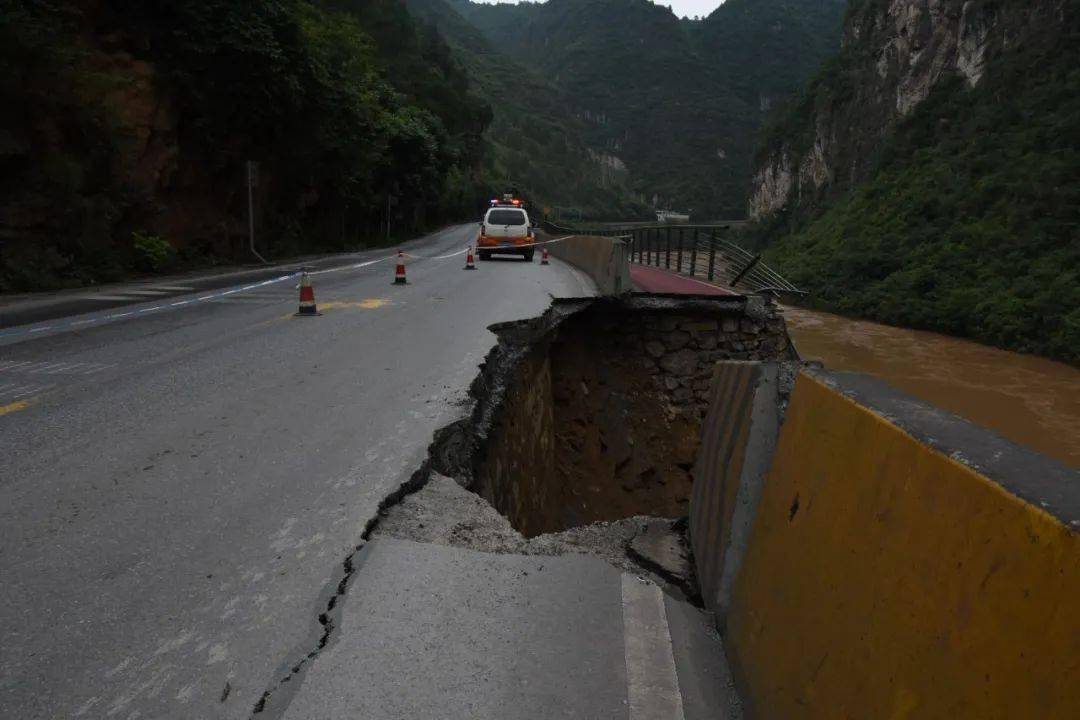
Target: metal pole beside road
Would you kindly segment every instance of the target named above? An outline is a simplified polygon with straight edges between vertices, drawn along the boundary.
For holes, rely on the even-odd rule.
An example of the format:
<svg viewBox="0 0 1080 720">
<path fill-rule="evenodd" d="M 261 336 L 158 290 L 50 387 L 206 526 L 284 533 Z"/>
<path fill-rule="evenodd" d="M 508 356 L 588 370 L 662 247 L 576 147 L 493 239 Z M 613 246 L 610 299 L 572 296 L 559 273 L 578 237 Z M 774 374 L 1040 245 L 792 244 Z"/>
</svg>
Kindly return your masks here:
<svg viewBox="0 0 1080 720">
<path fill-rule="evenodd" d="M 692 235 L 690 262 L 690 276 L 693 277 L 695 273 L 696 269 L 697 246 L 698 242 L 698 233 L 695 228 Z"/>
<path fill-rule="evenodd" d="M 252 254 L 264 264 L 269 262 L 257 252 L 255 245 L 254 214 L 253 205 L 253 189 L 258 181 L 258 166 L 256 162 L 248 160 L 246 164 L 247 176 L 247 184 L 249 231 L 249 248 Z"/>
<path fill-rule="evenodd" d="M 715 238 L 710 232 L 709 245 L 708 278 L 710 281 L 714 280 L 715 256 Z"/>
</svg>

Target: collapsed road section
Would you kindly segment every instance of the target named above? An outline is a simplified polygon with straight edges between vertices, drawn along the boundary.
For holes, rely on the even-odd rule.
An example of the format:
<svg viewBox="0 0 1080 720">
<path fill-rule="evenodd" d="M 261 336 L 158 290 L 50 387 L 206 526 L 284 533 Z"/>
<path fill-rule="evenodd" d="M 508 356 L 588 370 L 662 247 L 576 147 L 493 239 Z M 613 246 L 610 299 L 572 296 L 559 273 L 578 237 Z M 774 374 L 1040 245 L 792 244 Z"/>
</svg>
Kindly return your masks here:
<svg viewBox="0 0 1080 720">
<path fill-rule="evenodd" d="M 396 666 L 396 685 L 422 668 L 459 684 L 461 667 L 484 667 L 485 680 L 477 675 L 470 703 L 495 702 L 482 689 L 506 673 L 516 676 L 533 662 L 547 694 L 532 717 L 581 713 L 582 703 L 597 702 L 592 718 L 624 713 L 630 687 L 653 674 L 623 655 L 647 627 L 667 626 L 665 633 L 648 635 L 659 650 L 638 655 L 665 659 L 685 717 L 709 717 L 721 704 L 737 714 L 737 701 L 712 622 L 700 611 L 684 521 L 691 493 L 690 474 L 707 405 L 713 364 L 720 359 L 785 359 L 791 353 L 781 317 L 765 298 L 713 299 L 629 295 L 621 298 L 557 300 L 543 317 L 492 327 L 499 339 L 471 387 L 472 406 L 468 416 L 437 433 L 425 464 L 401 492 L 388 499 L 360 549 L 345 562 L 347 572 L 320 618 L 319 644 L 266 693 L 255 711 L 261 716 L 308 717 L 328 695 L 348 698 L 350 712 L 375 717 L 516 717 L 479 711 L 468 703 L 451 713 L 437 693 L 411 691 L 391 697 L 379 689 Z M 548 660 L 479 653 L 476 636 L 570 626 L 590 616 L 597 622 L 566 637 L 553 630 L 532 653 L 559 655 Z M 584 638 L 592 638 L 583 655 L 612 668 L 611 675 L 593 678 L 561 657 Z M 413 647 L 419 666 L 399 667 L 385 657 L 389 643 L 400 654 Z M 515 618 L 511 626 L 492 627 L 477 613 Z M 437 652 L 429 647 L 435 623 L 443 634 Z M 583 601 L 582 576 L 587 576 L 596 593 Z M 355 668 L 359 656 L 379 659 L 376 667 Z M 493 595 L 505 598 L 500 608 L 479 609 Z M 670 633 L 692 636 L 674 652 Z M 576 682 L 555 672 L 556 666 L 581 677 Z M 645 578 L 642 591 L 621 577 Z M 520 583 L 542 582 L 543 588 L 521 588 Z M 651 621 L 642 620 L 641 608 L 651 608 Z M 590 690 L 593 681 L 607 687 L 604 693 Z M 375 624 L 373 616 L 398 618 Z M 408 619 L 397 615 L 408 604 Z"/>
<path fill-rule="evenodd" d="M 349 561 L 325 624 L 324 641 L 284 693 L 271 697 L 264 710 L 280 717 L 660 718 L 835 717 L 838 707 L 853 717 L 944 717 L 969 707 L 968 717 L 1075 717 L 1080 708 L 1075 660 L 1080 642 L 1080 616 L 1072 600 L 1080 590 L 1080 480 L 1075 472 L 864 376 L 828 372 L 796 361 L 775 308 L 763 298 L 703 298 L 639 296 L 558 302 L 541 318 L 493 327 L 500 338 L 471 387 L 471 414 L 438 433 L 425 466 L 384 506 Z"/>
</svg>

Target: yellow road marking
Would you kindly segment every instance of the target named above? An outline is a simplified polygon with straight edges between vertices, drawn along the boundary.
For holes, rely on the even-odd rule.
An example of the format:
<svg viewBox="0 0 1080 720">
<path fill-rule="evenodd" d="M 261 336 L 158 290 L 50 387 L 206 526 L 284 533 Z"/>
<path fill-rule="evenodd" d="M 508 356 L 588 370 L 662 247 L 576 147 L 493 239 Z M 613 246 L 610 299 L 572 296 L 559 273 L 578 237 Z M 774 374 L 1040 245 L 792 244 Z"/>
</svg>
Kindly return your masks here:
<svg viewBox="0 0 1080 720">
<path fill-rule="evenodd" d="M 359 301 L 342 300 L 338 301 L 330 301 L 323 303 L 317 303 L 317 307 L 320 311 L 324 310 L 341 309 L 376 309 L 384 306 L 388 304 L 388 300 L 383 298 L 367 298 Z"/>
<path fill-rule="evenodd" d="M 389 305 L 390 301 L 384 298 L 368 298 L 358 301 L 345 300 L 321 301 L 316 301 L 317 310 L 321 313 L 325 310 L 348 309 L 377 309 Z M 291 312 L 261 324 L 277 322 L 291 319 L 295 316 L 295 312 Z"/>
<path fill-rule="evenodd" d="M 21 400 L 6 405 L 0 406 L 0 416 L 1 416 L 27 408 L 31 404 L 27 401 Z"/>
</svg>

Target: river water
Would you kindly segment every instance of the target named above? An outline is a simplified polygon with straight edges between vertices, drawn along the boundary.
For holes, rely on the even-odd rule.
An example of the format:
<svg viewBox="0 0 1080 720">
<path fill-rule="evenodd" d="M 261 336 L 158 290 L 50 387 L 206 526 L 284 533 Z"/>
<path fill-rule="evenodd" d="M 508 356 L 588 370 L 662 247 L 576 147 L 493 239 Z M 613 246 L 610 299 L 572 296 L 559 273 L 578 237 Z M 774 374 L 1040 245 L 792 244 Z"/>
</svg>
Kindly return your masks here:
<svg viewBox="0 0 1080 720">
<path fill-rule="evenodd" d="M 893 327 L 794 307 L 783 307 L 790 335 L 803 359 L 822 359 L 827 369 L 857 371 L 876 375 L 895 387 L 984 426 L 1074 468 L 1080 468 L 1080 370 L 1064 364 L 1029 355 L 1018 354 L 934 333 Z"/>
</svg>

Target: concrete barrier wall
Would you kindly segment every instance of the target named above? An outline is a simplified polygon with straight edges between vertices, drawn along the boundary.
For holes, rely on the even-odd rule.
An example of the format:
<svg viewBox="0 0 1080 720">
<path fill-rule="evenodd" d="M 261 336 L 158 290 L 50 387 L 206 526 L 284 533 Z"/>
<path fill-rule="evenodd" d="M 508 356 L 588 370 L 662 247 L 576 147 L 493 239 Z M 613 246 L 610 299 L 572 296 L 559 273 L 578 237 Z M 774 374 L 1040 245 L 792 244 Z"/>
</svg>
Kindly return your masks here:
<svg viewBox="0 0 1080 720">
<path fill-rule="evenodd" d="M 575 266 L 587 274 L 596 284 L 601 294 L 608 295 L 616 295 L 630 291 L 632 287 L 629 274 L 628 247 L 624 241 L 616 238 L 596 236 L 573 235 L 547 246 L 551 255 Z"/>
<path fill-rule="evenodd" d="M 693 470 L 694 481 L 689 520 L 690 535 L 698 580 L 705 606 L 716 613 L 718 625 L 722 628 L 730 602 L 732 588 L 743 558 L 779 427 L 778 364 L 726 360 L 715 365 L 707 414 L 702 427 L 702 441 Z"/>
<path fill-rule="evenodd" d="M 864 377 L 801 373 L 791 397 L 727 614 L 726 646 L 754 718 L 1078 718 L 1080 708 L 1080 474 Z"/>
</svg>

